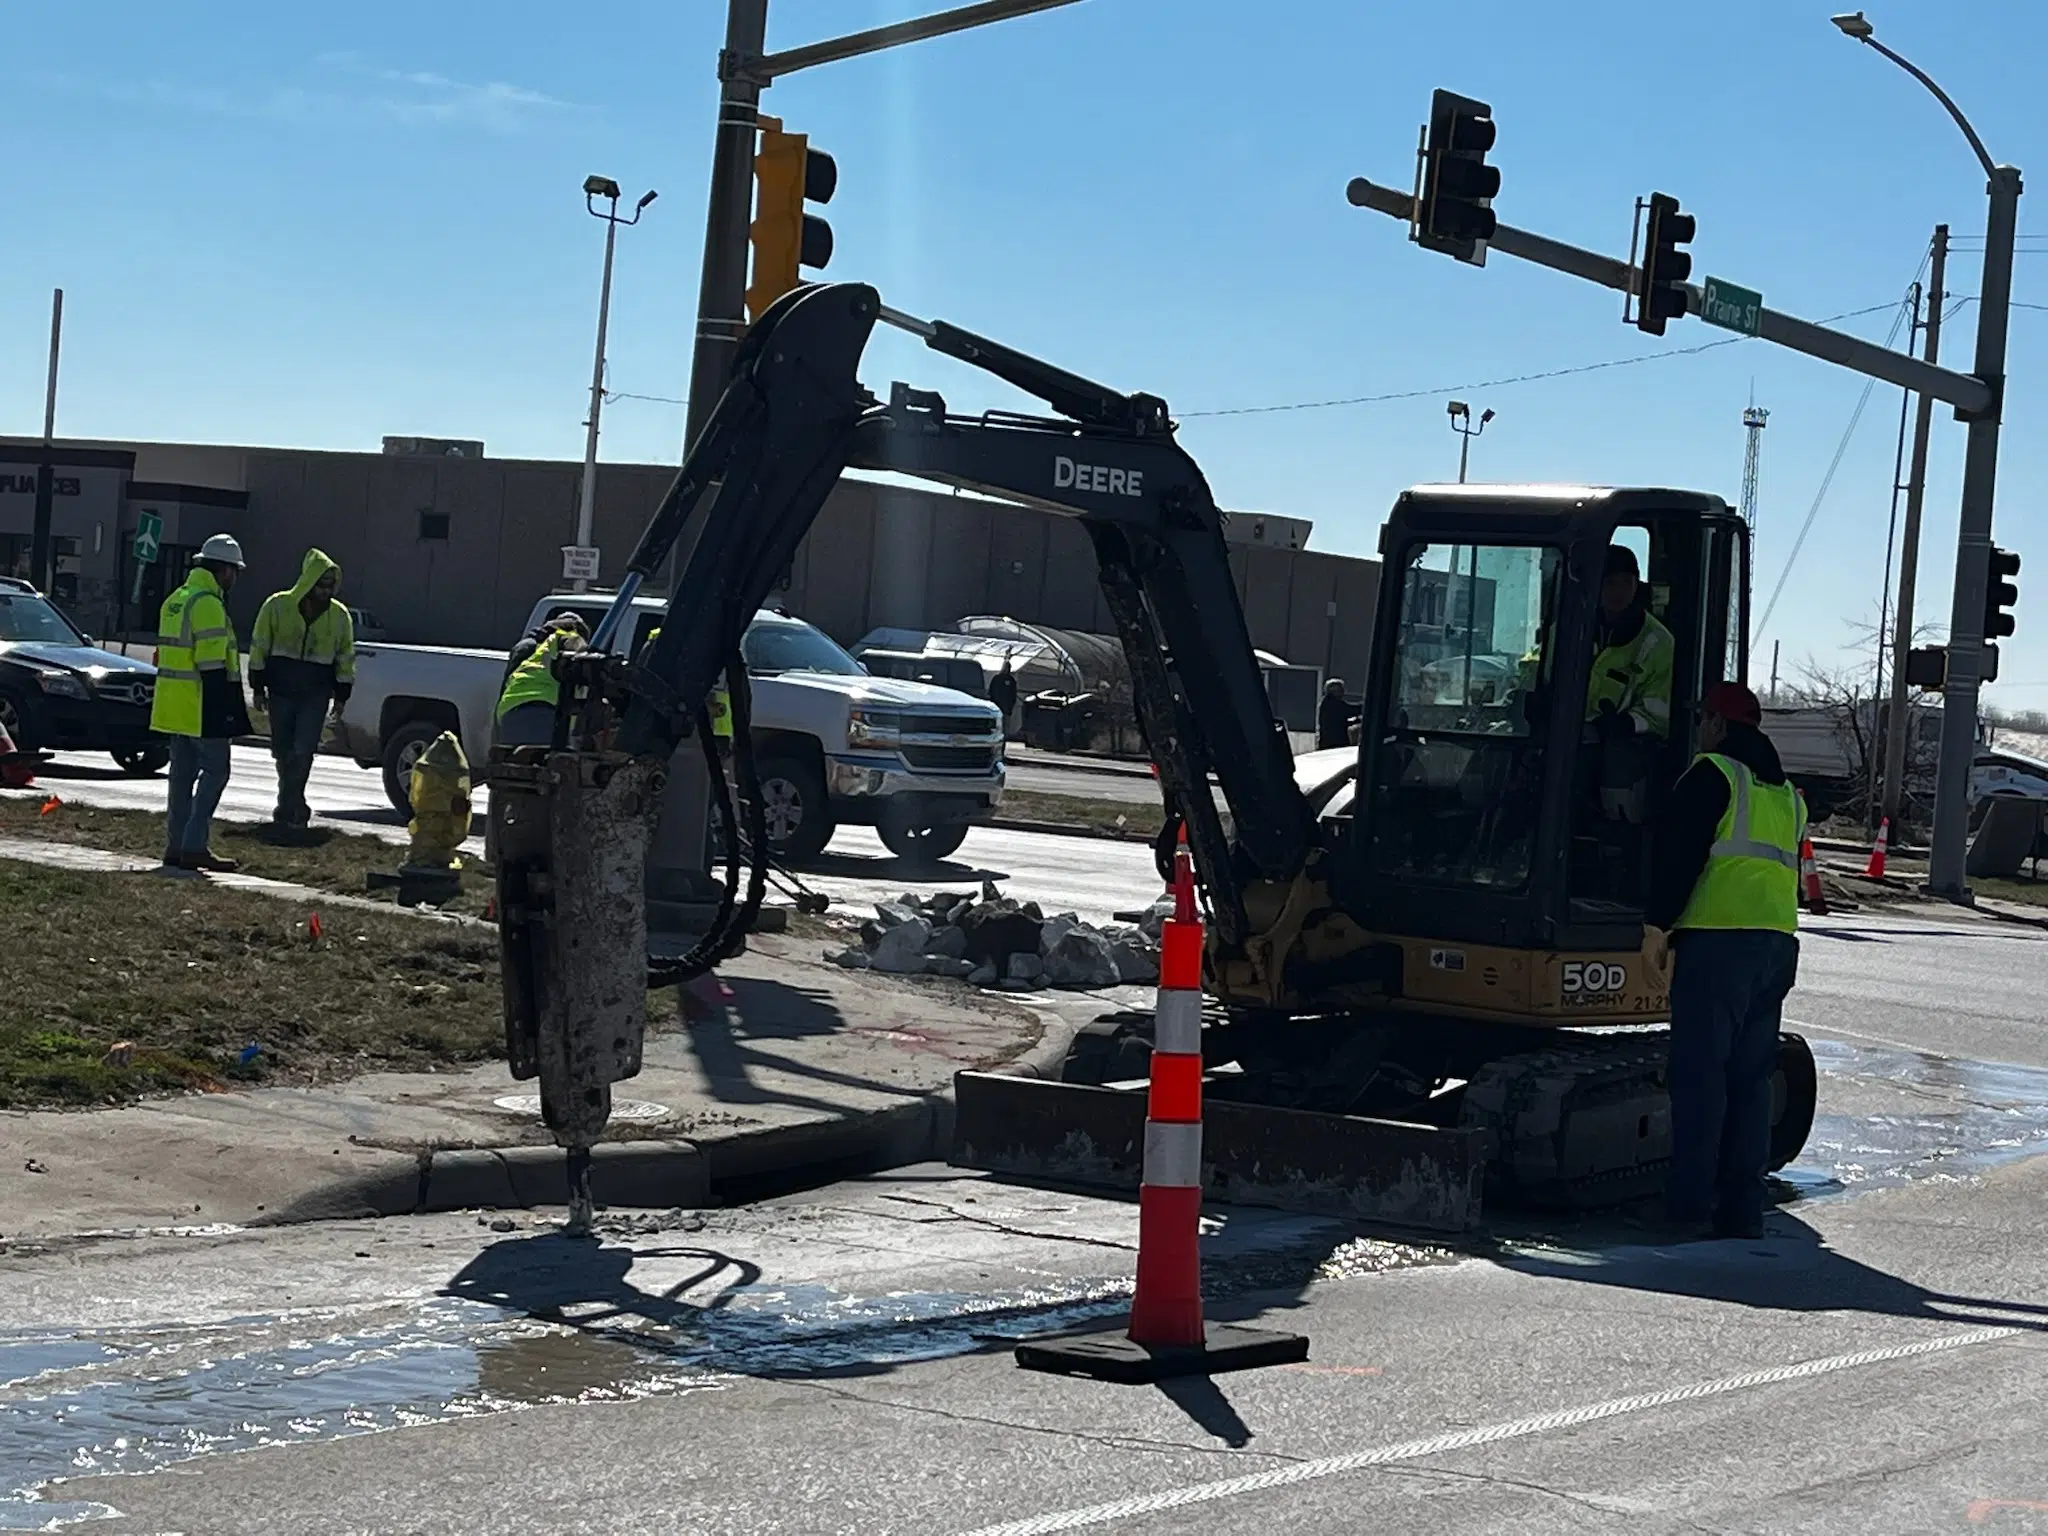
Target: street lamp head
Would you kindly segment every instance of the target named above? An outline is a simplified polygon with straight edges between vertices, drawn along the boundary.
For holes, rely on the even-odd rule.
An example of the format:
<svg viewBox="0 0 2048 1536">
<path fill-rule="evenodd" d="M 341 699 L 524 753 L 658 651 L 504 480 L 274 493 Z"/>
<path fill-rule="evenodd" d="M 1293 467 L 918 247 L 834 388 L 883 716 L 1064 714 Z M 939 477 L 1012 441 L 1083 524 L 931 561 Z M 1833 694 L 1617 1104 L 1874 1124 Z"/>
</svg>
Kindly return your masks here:
<svg viewBox="0 0 2048 1536">
<path fill-rule="evenodd" d="M 586 178 L 583 187 L 587 197 L 604 197 L 615 201 L 622 195 L 617 182 L 607 177 L 593 175 Z"/>
<path fill-rule="evenodd" d="M 1465 402 L 1454 400 L 1448 403 L 1447 412 L 1452 418 L 1469 417 L 1469 406 Z"/>
<path fill-rule="evenodd" d="M 1851 13 L 1843 13 L 1832 16 L 1831 21 L 1845 35 L 1855 40 L 1868 41 L 1874 36 L 1874 28 L 1861 11 Z"/>
<path fill-rule="evenodd" d="M 639 200 L 635 208 L 636 215 L 657 199 L 658 192 L 650 188 Z"/>
<path fill-rule="evenodd" d="M 1480 424 L 1482 427 L 1493 419 L 1496 413 L 1490 408 L 1483 410 L 1480 420 Z"/>
</svg>

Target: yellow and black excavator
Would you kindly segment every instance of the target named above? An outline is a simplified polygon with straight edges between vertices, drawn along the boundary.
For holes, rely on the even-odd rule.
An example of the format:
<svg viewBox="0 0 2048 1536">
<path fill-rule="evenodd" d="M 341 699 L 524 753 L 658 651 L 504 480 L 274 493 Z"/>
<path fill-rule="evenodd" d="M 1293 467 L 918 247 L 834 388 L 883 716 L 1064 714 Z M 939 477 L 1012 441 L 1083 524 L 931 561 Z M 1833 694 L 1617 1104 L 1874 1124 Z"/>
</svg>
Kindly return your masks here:
<svg viewBox="0 0 2048 1536">
<path fill-rule="evenodd" d="M 615 606 L 585 652 L 565 658 L 555 743 L 495 755 L 490 777 L 504 818 L 497 878 L 513 1075 L 539 1078 L 545 1120 L 566 1149 L 584 1215 L 590 1150 L 609 1116 L 610 1085 L 637 1072 L 648 985 L 684 979 L 731 950 L 762 896 L 766 837 L 726 839 L 725 897 L 711 932 L 681 961 L 648 967 L 642 869 L 658 790 L 674 751 L 696 734 L 731 826 L 759 822 L 739 640 L 844 469 L 887 469 L 1075 517 L 1089 534 L 1173 827 L 1185 826 L 1208 918 L 1205 1177 L 1215 1194 L 1448 1230 L 1472 1224 L 1486 1196 L 1554 1206 L 1617 1203 L 1653 1189 L 1669 1153 L 1666 980 L 1642 956 L 1642 911 L 1657 798 L 1690 760 L 1698 700 L 1714 682 L 1745 677 L 1749 554 L 1744 523 L 1719 497 L 1687 491 L 1554 486 L 1423 486 L 1400 496 L 1381 533 L 1383 570 L 1358 747 L 1295 758 L 1268 701 L 1227 558 L 1221 516 L 1162 399 L 1113 390 L 956 327 L 891 311 L 867 285 L 831 282 L 785 294 L 748 331 L 730 382 L 635 551 Z M 1135 1186 L 1141 1159 L 1148 1018 L 1105 1018 L 1077 1038 L 1059 1082 L 968 1073 L 958 1079 L 954 1162 L 1042 1178 Z M 1633 553 L 1641 603 L 1672 638 L 1663 730 L 1616 733 L 1595 709 L 1602 591 L 1616 545 Z M 952 414 L 938 395 L 896 383 L 883 401 L 860 386 L 857 365 L 876 324 L 894 325 L 1044 401 L 1051 414 Z M 1815 1112 L 1815 1064 L 1803 1040 L 1784 1035 L 1774 1098 L 1772 1167 L 1798 1153 Z M 615 621 L 681 540 L 684 553 L 658 639 L 637 658 L 617 653 Z M 712 743 L 706 701 L 721 672 L 733 679 L 735 803 Z"/>
</svg>

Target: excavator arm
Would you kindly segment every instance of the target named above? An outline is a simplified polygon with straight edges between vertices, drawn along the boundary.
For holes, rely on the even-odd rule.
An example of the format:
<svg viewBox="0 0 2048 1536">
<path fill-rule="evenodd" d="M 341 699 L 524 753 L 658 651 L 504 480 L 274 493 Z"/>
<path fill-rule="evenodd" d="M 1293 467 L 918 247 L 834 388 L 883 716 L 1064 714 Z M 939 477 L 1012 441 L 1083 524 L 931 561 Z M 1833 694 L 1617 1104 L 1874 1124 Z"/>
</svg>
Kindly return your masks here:
<svg viewBox="0 0 2048 1536">
<path fill-rule="evenodd" d="M 1257 939 L 1244 897 L 1251 883 L 1293 885 L 1315 854 L 1315 816 L 1295 781 L 1285 732 L 1273 717 L 1230 570 L 1220 514 L 1196 464 L 1177 444 L 1165 401 L 1145 394 L 1123 394 L 957 328 L 894 313 L 864 284 L 825 284 L 785 294 L 749 329 L 727 387 L 646 529 L 588 649 L 557 661 L 560 694 L 553 745 L 495 750 L 491 766 L 508 1057 L 515 1078 L 539 1078 L 544 1122 L 567 1150 L 572 1230 L 591 1219 L 590 1151 L 609 1117 L 611 1084 L 637 1074 L 645 1025 L 645 989 L 625 980 L 645 966 L 650 980 L 686 980 L 729 952 L 761 899 L 766 851 L 750 754 L 743 635 L 845 469 L 857 467 L 904 473 L 1079 518 L 1093 544 L 1107 601 L 1129 663 L 1138 717 L 1171 810 L 1184 819 L 1218 940 L 1233 948 Z M 747 837 L 728 837 L 725 897 L 710 931 L 683 959 L 648 967 L 643 866 L 663 775 L 678 747 L 697 734 L 731 827 L 752 816 Z M 897 384 L 883 403 L 859 384 L 859 360 L 878 321 L 919 334 L 931 349 L 984 369 L 1045 402 L 1054 414 L 958 416 L 935 394 Z M 615 651 L 638 590 L 680 551 L 661 632 L 638 658 Z M 712 745 L 705 702 L 721 672 L 730 679 L 739 803 L 734 804 Z M 748 896 L 737 902 L 741 843 L 754 860 Z M 1212 775 L 1232 818 L 1227 830 L 1211 784 Z"/>
<path fill-rule="evenodd" d="M 1235 943 L 1247 936 L 1241 886 L 1248 877 L 1287 882 L 1305 865 L 1314 838 L 1313 812 L 1296 786 L 1285 730 L 1274 720 L 1232 577 L 1218 509 L 1196 463 L 1177 443 L 1165 401 L 1146 394 L 1122 394 L 942 322 L 917 321 L 885 309 L 874 289 L 853 283 L 801 288 L 774 306 L 751 331 L 732 382 L 644 537 L 629 569 L 650 575 L 681 535 L 693 532 L 657 642 L 633 670 L 618 747 L 629 754 L 663 756 L 683 738 L 691 712 L 733 656 L 745 629 L 846 468 L 895 471 L 1080 519 L 1094 546 L 1103 590 L 1129 663 L 1138 718 L 1170 804 L 1185 818 L 1220 938 Z M 878 320 L 917 333 L 932 349 L 982 368 L 1046 402 L 1057 416 L 954 415 L 939 395 L 896 384 L 884 404 L 859 386 L 859 355 Z M 708 510 L 691 528 L 688 514 L 715 481 Z M 1210 784 L 1212 773 L 1232 820 L 1227 835 Z"/>
</svg>

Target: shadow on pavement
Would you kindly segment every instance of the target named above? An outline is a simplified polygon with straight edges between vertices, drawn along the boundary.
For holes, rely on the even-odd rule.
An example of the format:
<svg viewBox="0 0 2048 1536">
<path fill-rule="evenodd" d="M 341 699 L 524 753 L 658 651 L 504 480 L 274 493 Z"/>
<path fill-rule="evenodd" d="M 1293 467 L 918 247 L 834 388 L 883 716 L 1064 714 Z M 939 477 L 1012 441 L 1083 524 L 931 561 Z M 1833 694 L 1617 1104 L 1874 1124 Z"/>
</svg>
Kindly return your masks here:
<svg viewBox="0 0 2048 1536">
<path fill-rule="evenodd" d="M 1931 1290 L 1848 1257 L 1826 1246 L 1821 1234 L 1798 1218 L 1776 1213 L 1768 1218 L 1765 1237 L 1757 1241 L 1730 1240 L 1663 1245 L 1621 1243 L 1574 1250 L 1499 1249 L 1488 1256 L 1501 1267 L 1535 1276 L 1782 1311 L 1854 1311 L 1943 1322 L 2001 1326 L 2048 1332 L 2048 1306 L 2010 1300 L 1968 1296 Z"/>
<path fill-rule="evenodd" d="M 1196 1376 L 1169 1379 L 1158 1384 L 1160 1392 L 1178 1407 L 1201 1429 L 1233 1448 L 1243 1448 L 1251 1442 L 1253 1434 L 1213 1378 Z"/>
<path fill-rule="evenodd" d="M 899 879 L 915 884 L 940 885 L 963 883 L 976 887 L 985 880 L 1003 881 L 1011 878 L 1008 871 L 965 864 L 953 859 L 923 862 L 895 857 L 838 853 L 824 853 L 808 860 L 790 863 L 792 870 L 811 875 L 872 880 Z"/>
<path fill-rule="evenodd" d="M 726 1304 L 735 1290 L 755 1283 L 761 1275 L 757 1266 L 712 1250 L 685 1247 L 636 1250 L 553 1233 L 490 1244 L 444 1286 L 443 1295 L 500 1306 L 576 1329 L 614 1328 L 622 1319 L 633 1319 L 664 1328 L 696 1328 L 710 1314 Z M 627 1278 L 634 1263 L 675 1258 L 696 1261 L 696 1267 L 681 1280 L 658 1291 L 642 1290 Z M 718 1289 L 705 1299 L 685 1301 L 682 1297 L 716 1281 Z"/>
</svg>

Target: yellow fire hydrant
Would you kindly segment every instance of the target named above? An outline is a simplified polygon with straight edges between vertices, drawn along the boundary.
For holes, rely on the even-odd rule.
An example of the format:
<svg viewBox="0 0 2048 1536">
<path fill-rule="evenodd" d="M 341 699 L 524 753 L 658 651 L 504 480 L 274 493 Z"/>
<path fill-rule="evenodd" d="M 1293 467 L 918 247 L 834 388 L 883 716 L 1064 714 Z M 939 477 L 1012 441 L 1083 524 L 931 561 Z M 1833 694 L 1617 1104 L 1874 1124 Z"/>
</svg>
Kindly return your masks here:
<svg viewBox="0 0 2048 1536">
<path fill-rule="evenodd" d="M 469 834 L 471 822 L 471 786 L 469 765 L 459 739 L 452 731 L 444 731 L 420 754 L 411 771 L 409 798 L 414 814 L 409 826 L 411 840 L 406 866 L 424 870 L 460 870 L 459 848 Z"/>
</svg>

